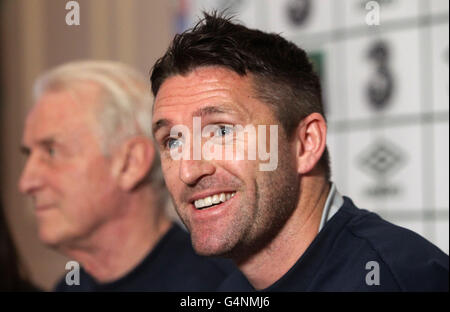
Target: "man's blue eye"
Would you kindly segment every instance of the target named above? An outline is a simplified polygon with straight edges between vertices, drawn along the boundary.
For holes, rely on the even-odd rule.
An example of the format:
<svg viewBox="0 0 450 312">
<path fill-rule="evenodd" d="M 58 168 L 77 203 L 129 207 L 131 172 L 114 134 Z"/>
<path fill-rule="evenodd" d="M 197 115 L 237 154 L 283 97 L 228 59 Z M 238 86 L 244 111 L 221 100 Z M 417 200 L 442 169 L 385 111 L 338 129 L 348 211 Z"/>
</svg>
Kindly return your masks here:
<svg viewBox="0 0 450 312">
<path fill-rule="evenodd" d="M 229 126 L 224 126 L 222 125 L 216 130 L 215 135 L 218 136 L 225 136 L 233 132 L 233 128 Z"/>
<path fill-rule="evenodd" d="M 166 143 L 166 147 L 168 147 L 170 149 L 177 148 L 181 146 L 182 142 L 180 140 L 172 138 L 168 138 L 170 139 L 167 139 Z"/>
</svg>

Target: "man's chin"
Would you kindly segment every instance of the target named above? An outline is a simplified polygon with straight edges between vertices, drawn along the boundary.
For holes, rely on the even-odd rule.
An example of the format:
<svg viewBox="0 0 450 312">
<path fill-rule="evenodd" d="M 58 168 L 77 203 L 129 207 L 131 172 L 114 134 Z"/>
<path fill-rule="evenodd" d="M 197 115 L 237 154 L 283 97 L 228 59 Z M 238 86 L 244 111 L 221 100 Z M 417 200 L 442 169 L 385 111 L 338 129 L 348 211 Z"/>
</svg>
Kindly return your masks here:
<svg viewBox="0 0 450 312">
<path fill-rule="evenodd" d="M 219 242 L 211 240 L 207 241 L 198 241 L 194 239 L 192 242 L 193 247 L 195 251 L 198 255 L 209 257 L 217 257 L 230 258 L 230 255 L 232 255 L 233 246 L 231 246 L 230 242 Z"/>
<path fill-rule="evenodd" d="M 58 249 L 58 248 L 61 244 L 61 240 L 53 236 L 46 233 L 40 233 L 39 236 L 40 241 L 45 245 L 50 248 L 54 249 Z"/>
<path fill-rule="evenodd" d="M 59 249 L 64 245 L 67 240 L 67 238 L 60 234 L 62 234 L 63 233 L 58 233 L 55 231 L 50 230 L 45 228 L 39 228 L 38 232 L 38 236 L 41 242 L 48 247 L 54 249 Z"/>
<path fill-rule="evenodd" d="M 200 249 L 196 249 L 194 248 L 195 251 L 198 255 L 206 257 L 228 258 L 232 259 L 233 257 L 233 252 L 229 251 L 217 250 L 213 250 L 209 249 L 209 250 Z"/>
</svg>

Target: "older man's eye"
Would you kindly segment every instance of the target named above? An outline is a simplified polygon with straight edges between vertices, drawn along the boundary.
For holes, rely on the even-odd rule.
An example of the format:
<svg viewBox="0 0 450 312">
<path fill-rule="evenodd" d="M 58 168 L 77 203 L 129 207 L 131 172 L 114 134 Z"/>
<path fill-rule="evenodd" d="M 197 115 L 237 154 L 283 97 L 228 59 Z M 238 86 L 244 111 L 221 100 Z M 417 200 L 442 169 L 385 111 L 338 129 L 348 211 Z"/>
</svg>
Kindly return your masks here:
<svg viewBox="0 0 450 312">
<path fill-rule="evenodd" d="M 56 155 L 55 154 L 56 152 L 54 147 L 50 146 L 46 148 L 46 151 L 48 155 L 52 157 Z"/>
</svg>

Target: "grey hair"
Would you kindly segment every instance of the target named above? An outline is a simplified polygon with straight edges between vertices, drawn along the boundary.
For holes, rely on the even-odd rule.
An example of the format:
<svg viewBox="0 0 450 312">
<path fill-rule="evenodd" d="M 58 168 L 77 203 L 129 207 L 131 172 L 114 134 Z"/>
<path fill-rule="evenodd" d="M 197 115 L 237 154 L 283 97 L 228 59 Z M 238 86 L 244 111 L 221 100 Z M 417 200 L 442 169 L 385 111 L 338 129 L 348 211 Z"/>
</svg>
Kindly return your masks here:
<svg viewBox="0 0 450 312">
<path fill-rule="evenodd" d="M 143 74 L 124 64 L 118 62 L 94 60 L 96 61 L 77 61 L 64 64 L 46 72 L 36 79 L 33 90 L 33 95 L 36 100 L 47 92 L 58 89 L 73 91 L 79 84 L 88 83 L 93 83 L 99 86 L 102 92 L 101 106 L 96 115 L 99 121 L 100 131 L 100 143 L 105 154 L 109 154 L 112 147 L 123 142 L 127 138 L 138 135 L 142 135 L 153 141 L 151 129 L 152 109 L 152 100 L 149 83 Z M 161 187 L 165 186 L 158 153 L 155 151 L 155 159 L 146 181 L 151 182 L 152 186 Z"/>
</svg>

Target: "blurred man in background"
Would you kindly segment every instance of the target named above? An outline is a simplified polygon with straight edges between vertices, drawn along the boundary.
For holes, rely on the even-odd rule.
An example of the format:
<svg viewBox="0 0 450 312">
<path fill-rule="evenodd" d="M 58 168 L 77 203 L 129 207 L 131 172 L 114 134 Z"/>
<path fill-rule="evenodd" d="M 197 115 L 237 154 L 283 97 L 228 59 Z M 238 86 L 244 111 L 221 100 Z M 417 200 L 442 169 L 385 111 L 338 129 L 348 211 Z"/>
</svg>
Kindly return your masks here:
<svg viewBox="0 0 450 312">
<path fill-rule="evenodd" d="M 212 290 L 223 280 L 229 267 L 195 255 L 190 244 L 189 235 L 166 216 L 164 209 L 167 197 L 158 155 L 155 151 L 151 137 L 151 100 L 145 79 L 142 75 L 122 64 L 110 62 L 84 61 L 62 65 L 46 73 L 36 80 L 34 94 L 36 103 L 27 117 L 23 136 L 22 149 L 27 156 L 27 161 L 19 183 L 20 190 L 31 197 L 34 205 L 40 239 L 46 244 L 81 264 L 80 285 L 67 285 L 65 278 L 58 284 L 56 291 L 199 291 Z"/>
<path fill-rule="evenodd" d="M 375 214 L 357 208 L 349 198 L 341 196 L 330 179 L 331 175 L 326 144 L 327 128 L 323 110 L 320 82 L 304 51 L 280 36 L 246 28 L 219 16 L 206 14 L 204 19 L 191 30 L 176 36 L 167 52 L 154 66 L 151 79 L 155 102 L 153 114 L 153 131 L 159 147 L 164 175 L 179 215 L 189 230 L 195 250 L 202 255 L 230 257 L 242 270 L 233 274 L 222 284 L 220 290 L 237 291 L 263 290 L 268 291 L 393 291 L 448 290 L 448 255 L 415 233 L 388 223 Z M 258 141 L 258 151 L 276 148 L 276 166 L 267 167 L 267 156 L 256 159 L 236 157 L 237 151 L 254 149 Z M 206 157 L 212 148 L 218 152 Z M 272 126 L 279 131 L 272 137 Z M 256 133 L 244 129 L 259 129 Z M 227 150 L 235 151 L 231 158 Z"/>
<path fill-rule="evenodd" d="M 21 260 L 12 236 L 8 226 L 5 211 L 3 208 L 1 198 L 0 199 L 0 292 L 7 291 L 36 291 L 40 290 L 27 278 L 27 272 Z"/>
</svg>

